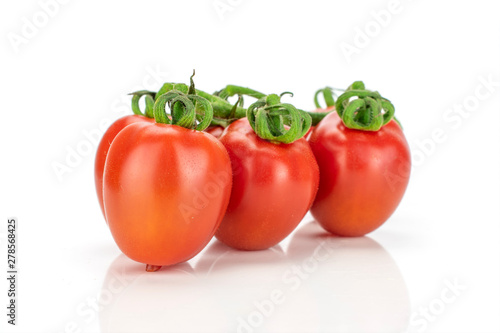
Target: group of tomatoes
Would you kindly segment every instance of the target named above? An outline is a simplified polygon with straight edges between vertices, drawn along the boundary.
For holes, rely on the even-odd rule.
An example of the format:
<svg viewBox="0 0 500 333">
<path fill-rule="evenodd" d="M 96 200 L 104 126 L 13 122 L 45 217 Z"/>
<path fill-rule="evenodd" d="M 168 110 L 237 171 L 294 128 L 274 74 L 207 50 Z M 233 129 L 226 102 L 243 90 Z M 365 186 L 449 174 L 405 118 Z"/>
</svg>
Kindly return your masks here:
<svg viewBox="0 0 500 333">
<path fill-rule="evenodd" d="M 361 236 L 374 230 L 387 220 L 401 201 L 409 180 L 410 152 L 400 124 L 396 121 L 392 104 L 375 91 L 366 90 L 362 82 L 355 82 L 334 101 L 332 88 L 322 89 L 327 106 L 321 109 L 315 98 L 318 109 L 308 113 L 281 101 L 281 96 L 263 94 L 247 88 L 230 86 L 212 95 L 196 89 L 191 78 L 191 85 L 167 83 L 158 92 L 142 91 L 133 93 L 132 108 L 135 114 L 118 119 L 105 133 L 98 148 L 95 163 L 95 184 L 101 209 L 113 236 L 121 251 L 133 260 L 147 264 L 146 270 L 154 271 L 165 265 L 171 265 L 189 260 L 203 249 L 213 237 L 231 247 L 241 250 L 263 250 L 278 244 L 294 230 L 309 210 L 323 228 L 337 236 Z M 243 94 L 258 100 L 245 110 L 242 102 Z M 227 97 L 239 94 L 237 105 L 230 104 Z M 140 110 L 139 101 L 144 96 L 145 113 Z"/>
</svg>

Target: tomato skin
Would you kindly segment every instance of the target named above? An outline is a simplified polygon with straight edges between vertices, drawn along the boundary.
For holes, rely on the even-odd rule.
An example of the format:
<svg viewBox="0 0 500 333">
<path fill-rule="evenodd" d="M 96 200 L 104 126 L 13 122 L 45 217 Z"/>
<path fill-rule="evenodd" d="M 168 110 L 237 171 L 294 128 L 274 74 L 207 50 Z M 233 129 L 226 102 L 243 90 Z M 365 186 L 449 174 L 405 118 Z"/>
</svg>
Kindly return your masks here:
<svg viewBox="0 0 500 333">
<path fill-rule="evenodd" d="M 126 127 L 116 137 L 109 150 L 104 173 L 104 205 L 109 227 L 115 241 L 123 253 L 135 261 L 160 266 L 176 264 L 190 259 L 204 248 L 213 236 L 224 215 L 230 196 L 232 178 L 229 156 L 220 142 L 208 133 L 185 129 L 174 125 L 138 123 Z"/>
<path fill-rule="evenodd" d="M 400 126 L 393 120 L 376 132 L 355 130 L 345 127 L 337 113 L 333 112 L 325 117 L 314 130 L 309 140 L 320 169 L 320 184 L 316 198 L 311 208 L 312 215 L 327 231 L 340 236 L 362 236 L 378 228 L 390 217 L 397 207 L 403 196 L 409 180 L 411 159 L 409 147 Z"/>
<path fill-rule="evenodd" d="M 310 207 L 317 191 L 319 179 L 319 169 L 306 139 L 300 139 L 291 144 L 275 144 L 259 138 L 252 129 L 247 119 L 243 118 L 232 123 L 225 131 L 220 140 L 227 150 L 231 159 L 233 174 L 233 185 L 230 202 L 222 223 L 216 233 L 216 237 L 225 244 L 240 250 L 260 250 L 269 248 L 277 244 L 293 231 Z"/>
<path fill-rule="evenodd" d="M 136 115 L 128 115 L 117 120 L 107 129 L 102 138 L 97 149 L 94 168 L 94 174 L 96 191 L 101 210 L 106 220 L 103 202 L 103 177 L 106 158 L 111 144 L 118 133 L 128 125 L 138 122 L 146 122 L 153 123 L 155 119 L 148 118 L 144 116 Z"/>
<path fill-rule="evenodd" d="M 206 132 L 212 135 L 217 138 L 221 138 L 220 137 L 224 131 L 224 127 L 220 126 L 211 126 L 206 129 L 205 128 L 205 133 Z"/>
</svg>

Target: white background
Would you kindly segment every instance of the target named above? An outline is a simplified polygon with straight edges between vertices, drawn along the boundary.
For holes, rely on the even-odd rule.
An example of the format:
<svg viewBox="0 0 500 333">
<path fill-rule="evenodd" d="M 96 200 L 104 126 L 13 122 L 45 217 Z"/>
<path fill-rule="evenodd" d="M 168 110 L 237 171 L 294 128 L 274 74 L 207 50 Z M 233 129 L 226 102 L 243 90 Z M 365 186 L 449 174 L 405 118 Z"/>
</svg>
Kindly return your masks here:
<svg viewBox="0 0 500 333">
<path fill-rule="evenodd" d="M 263 0 L 143 1 L 71 1 L 48 8 L 52 16 L 43 15 L 43 0 L 3 1 L 0 6 L 1 38 L 0 200 L 2 271 L 6 271 L 5 229 L 8 216 L 19 218 L 19 269 L 18 326 L 6 325 L 7 284 L 3 277 L 0 284 L 1 332 L 167 332 L 190 331 L 237 332 L 282 332 L 364 332 L 368 331 L 423 332 L 498 332 L 500 328 L 499 132 L 500 28 L 496 1 L 400 1 L 396 11 L 380 25 L 373 14 L 393 8 L 389 0 L 365 1 L 267 1 Z M 143 274 L 143 267 L 121 255 L 104 222 L 94 193 L 93 166 L 96 144 L 85 137 L 98 138 L 101 124 L 130 112 L 127 93 L 142 88 L 157 90 L 163 81 L 186 82 L 195 67 L 197 87 L 210 92 L 232 83 L 268 92 L 294 91 L 295 97 L 289 101 L 302 108 L 313 109 L 312 97 L 315 90 L 326 85 L 342 88 L 359 79 L 393 101 L 412 149 L 414 162 L 411 181 L 401 205 L 386 224 L 365 238 L 339 240 L 323 235 L 307 215 L 295 233 L 270 251 L 244 253 L 228 250 L 216 242 L 190 262 L 152 274 Z M 70 151 L 81 150 L 67 172 L 58 177 L 53 165 L 66 164 Z M 357 52 L 347 56 L 341 49 L 349 44 Z M 439 142 L 431 141 L 434 133 L 440 133 Z M 483 80 L 492 80 L 495 85 L 484 85 Z M 368 28 L 369 37 L 360 36 Z M 26 27 L 34 22 L 35 30 Z"/>
</svg>

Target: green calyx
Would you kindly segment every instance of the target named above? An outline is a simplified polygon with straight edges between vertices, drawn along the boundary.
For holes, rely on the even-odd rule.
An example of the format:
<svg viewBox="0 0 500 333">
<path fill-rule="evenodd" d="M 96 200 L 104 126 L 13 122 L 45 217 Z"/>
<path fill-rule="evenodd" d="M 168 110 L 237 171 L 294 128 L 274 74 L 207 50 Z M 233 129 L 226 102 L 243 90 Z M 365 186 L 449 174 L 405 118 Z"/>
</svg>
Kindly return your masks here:
<svg viewBox="0 0 500 333">
<path fill-rule="evenodd" d="M 156 123 L 171 124 L 190 129 L 195 129 L 201 131 L 205 130 L 210 124 L 213 118 L 213 110 L 212 105 L 209 100 L 196 94 L 193 78 L 195 73 L 193 70 L 193 74 L 190 79 L 191 83 L 189 87 L 185 84 L 165 83 L 160 90 L 155 96 L 156 99 L 154 103 L 153 112 Z M 168 105 L 170 109 L 170 118 L 166 112 L 166 106 Z"/>
<path fill-rule="evenodd" d="M 228 85 L 224 88 L 212 94 L 196 89 L 193 81 L 194 71 L 189 86 L 182 83 L 165 83 L 157 93 L 144 90 L 132 93 L 132 109 L 135 114 L 153 118 L 160 123 L 174 124 L 188 128 L 202 130 L 211 124 L 226 127 L 232 122 L 243 117 L 247 117 L 253 129 L 260 138 L 276 143 L 290 143 L 304 136 L 312 125 L 316 125 L 329 113 L 321 112 L 306 112 L 286 103 L 281 103 L 281 97 L 285 94 L 293 94 L 286 92 L 280 95 L 273 94 L 267 95 L 249 88 L 233 85 Z M 331 108 L 333 113 L 333 106 L 347 128 L 368 131 L 376 131 L 393 119 L 397 121 L 393 104 L 376 91 L 367 90 L 362 81 L 356 81 L 345 90 L 328 87 L 317 90 L 314 96 L 314 102 L 317 108 Z M 243 95 L 258 99 L 247 110 L 243 106 Z M 145 97 L 145 108 L 144 113 L 139 106 L 141 97 Z M 238 100 L 232 105 L 227 99 L 232 96 L 238 96 Z M 322 107 L 318 100 L 322 94 L 326 107 Z M 168 104 L 171 116 L 167 116 L 166 108 Z M 337 97 L 339 91 L 344 92 Z"/>
<path fill-rule="evenodd" d="M 322 94 L 327 108 L 335 105 L 334 95 L 333 93 L 333 89 L 329 87 L 325 87 L 316 91 L 314 97 L 314 101 L 316 108 L 320 109 L 322 107 L 319 102 L 318 98 L 319 94 Z"/>
<path fill-rule="evenodd" d="M 274 143 L 282 143 L 289 144 L 303 137 L 307 132 L 311 125 L 311 118 L 307 112 L 297 109 L 293 105 L 285 103 L 281 103 L 280 96 L 272 94 L 261 98 L 250 106 L 247 111 L 246 115 L 252 128 L 260 138 L 267 140 Z"/>
<path fill-rule="evenodd" d="M 151 91 L 142 90 L 138 91 L 128 94 L 133 96 L 132 99 L 132 110 L 135 115 L 140 115 L 145 116 L 149 118 L 154 118 L 153 111 L 153 105 L 154 107 L 156 93 Z M 144 96 L 145 98 L 145 109 L 144 113 L 140 110 L 139 103 L 140 99 Z"/>
<path fill-rule="evenodd" d="M 195 89 L 194 83 L 191 76 L 191 86 L 181 83 L 165 83 L 156 94 L 156 101 L 163 95 L 169 92 L 174 91 L 181 92 L 190 96 L 195 96 L 201 97 L 208 101 L 212 107 L 213 117 L 211 124 L 226 127 L 233 121 L 246 116 L 246 109 L 241 106 L 242 99 L 238 99 L 237 105 L 230 104 L 227 100 L 215 95 L 210 94 L 198 89 Z M 181 106 L 179 105 L 173 108 L 177 108 Z"/>
<path fill-rule="evenodd" d="M 366 90 L 363 81 L 356 81 L 341 95 L 337 99 L 335 106 L 337 112 L 346 127 L 353 129 L 368 131 L 377 131 L 383 126 L 393 119 L 395 110 L 393 105 L 388 99 L 384 98 L 376 91 Z"/>
<path fill-rule="evenodd" d="M 190 129 L 195 129 L 201 132 L 210 125 L 213 117 L 213 111 L 212 104 L 206 98 L 197 95 L 193 80 L 194 70 L 190 80 L 192 85 L 188 86 L 182 83 L 165 83 L 157 93 L 146 91 L 138 91 L 132 94 L 132 109 L 137 115 L 136 111 L 140 112 L 139 105 L 139 99 L 144 95 L 146 99 L 146 115 L 154 119 L 158 123 L 175 125 Z M 170 109 L 170 117 L 166 112 L 167 104 Z"/>
<path fill-rule="evenodd" d="M 187 95 L 189 88 L 186 84 L 180 83 L 164 83 L 163 85 L 157 93 L 156 95 L 156 99 L 157 99 L 162 95 L 173 90 L 179 91 Z"/>
<path fill-rule="evenodd" d="M 213 110 L 209 101 L 202 97 L 197 95 L 186 94 L 178 90 L 172 90 L 159 96 L 154 105 L 154 117 L 156 122 L 175 125 L 190 129 L 195 129 L 199 131 L 202 131 L 210 125 L 213 115 Z M 166 109 L 167 103 L 171 109 L 170 117 L 167 116 Z"/>
</svg>

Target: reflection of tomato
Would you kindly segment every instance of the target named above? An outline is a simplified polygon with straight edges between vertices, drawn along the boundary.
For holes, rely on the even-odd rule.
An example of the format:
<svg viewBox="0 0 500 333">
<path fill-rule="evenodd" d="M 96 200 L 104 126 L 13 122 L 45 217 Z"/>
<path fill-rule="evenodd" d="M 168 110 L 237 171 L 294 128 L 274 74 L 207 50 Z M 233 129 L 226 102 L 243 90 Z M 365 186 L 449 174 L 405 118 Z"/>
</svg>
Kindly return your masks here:
<svg viewBox="0 0 500 333">
<path fill-rule="evenodd" d="M 205 132 L 209 133 L 217 138 L 219 138 L 222 134 L 224 130 L 225 129 L 221 126 L 211 126 L 206 129 L 205 128 Z"/>
<path fill-rule="evenodd" d="M 239 251 L 227 246 L 221 242 L 212 242 L 200 256 L 200 258 L 197 262 L 195 267 L 196 271 L 200 276 L 207 275 L 215 276 L 219 280 L 227 280 L 224 286 L 228 287 L 230 283 L 233 283 L 237 280 L 230 278 L 231 272 L 238 276 L 257 276 L 259 271 L 263 269 L 268 270 L 268 275 L 265 279 L 269 278 L 269 267 L 278 267 L 279 265 L 288 264 L 285 259 L 285 254 L 280 244 L 261 251 Z M 281 273 L 283 269 L 275 271 Z"/>
<path fill-rule="evenodd" d="M 313 322 L 318 324 L 317 329 L 309 329 L 308 332 L 405 332 L 408 328 L 411 306 L 406 284 L 397 264 L 390 255 L 380 244 L 368 237 L 357 237 L 353 238 L 337 237 L 327 232 L 316 222 L 302 224 L 291 238 L 287 250 L 287 257 L 295 263 L 297 273 L 284 276 L 284 281 L 298 287 L 287 303 L 301 303 L 302 308 L 309 308 L 309 304 L 304 304 L 303 299 L 304 295 L 315 295 L 314 304 L 321 304 L 315 313 L 319 318 Z M 356 321 L 355 318 L 364 318 Z"/>
<path fill-rule="evenodd" d="M 104 172 L 104 207 L 111 232 L 117 244 L 124 254 L 134 260 L 156 266 L 170 265 L 188 260 L 202 250 L 211 239 L 223 216 L 229 200 L 231 188 L 231 165 L 227 152 L 219 141 L 207 133 L 187 129 L 173 125 L 142 123 L 137 123 L 128 126 L 117 135 L 109 150 Z"/>
<path fill-rule="evenodd" d="M 297 319 L 303 322 L 304 318 L 300 315 L 291 320 L 287 306 L 289 302 L 288 286 L 282 282 L 283 274 L 293 265 L 286 258 L 285 253 L 279 245 L 260 251 L 241 251 L 231 248 L 220 242 L 214 242 L 200 255 L 200 259 L 196 261 L 195 271 L 204 286 L 223 286 L 223 294 L 219 288 L 209 288 L 210 294 L 205 295 L 210 299 L 210 309 L 220 309 L 220 313 L 217 319 L 217 323 L 202 331 L 217 332 L 293 332 Z M 265 319 L 260 322 L 258 328 L 253 324 L 258 321 L 259 310 L 266 314 Z M 199 313 L 190 311 L 191 320 L 198 320 Z M 275 304 L 276 296 L 279 300 Z"/>
<path fill-rule="evenodd" d="M 109 148 L 114 139 L 119 132 L 124 128 L 129 125 L 133 123 L 140 122 L 154 122 L 154 119 L 153 119 L 138 115 L 130 115 L 121 118 L 114 122 L 107 130 L 104 134 L 98 147 L 95 160 L 95 171 L 94 173 L 96 190 L 101 210 L 104 216 L 105 216 L 103 201 L 103 176 L 105 163 Z"/>
<path fill-rule="evenodd" d="M 259 138 L 252 129 L 247 119 L 243 118 L 232 123 L 225 131 L 220 140 L 227 150 L 231 159 L 233 174 L 233 186 L 230 203 L 224 218 L 216 234 L 217 238 L 231 247 L 246 250 L 258 250 L 265 249 L 277 244 L 287 236 L 297 225 L 309 209 L 317 190 L 319 178 L 318 167 L 310 148 L 305 139 L 300 139 L 290 144 L 276 144 Z"/>
<path fill-rule="evenodd" d="M 146 332 L 150 333 L 179 332 L 198 332 L 205 327 L 216 324 L 216 319 L 221 313 L 215 313 L 207 303 L 212 300 L 205 296 L 205 286 L 197 279 L 192 267 L 188 263 L 184 263 L 159 270 L 154 274 L 147 274 L 142 267 L 121 253 L 112 263 L 108 269 L 102 286 L 98 303 L 100 305 L 98 314 L 101 333 L 129 333 Z M 196 320 L 187 321 L 193 316 L 193 312 L 197 314 Z M 165 316 L 165 312 L 175 313 L 175 316 Z M 88 311 L 96 312 L 88 306 Z"/>
<path fill-rule="evenodd" d="M 328 106 L 330 107 L 323 108 L 319 108 L 311 112 L 318 113 L 327 113 L 335 110 L 335 106 Z M 309 139 L 312 132 L 316 126 L 311 126 L 311 127 L 308 131 L 304 136 L 304 138 Z"/>
<path fill-rule="evenodd" d="M 311 209 L 312 216 L 327 230 L 335 234 L 343 236 L 361 236 L 374 230 L 384 223 L 396 209 L 403 196 L 409 180 L 410 158 L 409 146 L 399 125 L 393 120 L 377 131 L 366 131 L 350 129 L 345 126 L 336 112 L 332 112 L 323 119 L 312 133 L 309 141 L 320 168 L 320 186 L 314 203 Z"/>
</svg>

